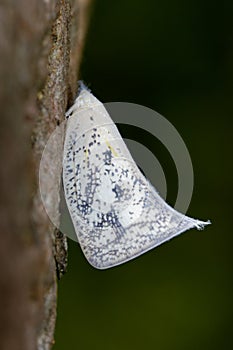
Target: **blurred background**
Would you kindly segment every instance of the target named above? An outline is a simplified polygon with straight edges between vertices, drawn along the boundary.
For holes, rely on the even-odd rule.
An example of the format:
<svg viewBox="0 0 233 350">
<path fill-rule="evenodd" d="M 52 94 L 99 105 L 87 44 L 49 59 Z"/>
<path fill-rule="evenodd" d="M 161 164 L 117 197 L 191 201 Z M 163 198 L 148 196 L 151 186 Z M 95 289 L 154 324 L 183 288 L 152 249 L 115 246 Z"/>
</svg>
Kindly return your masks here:
<svg viewBox="0 0 233 350">
<path fill-rule="evenodd" d="M 146 349 L 153 347 L 159 350 L 227 349 L 233 347 L 232 329 L 233 323 L 233 296 L 232 209 L 232 119 L 233 56 L 233 1 L 167 0 L 123 0 L 113 1 L 101 0 L 94 3 L 81 72 L 81 77 L 102 102 L 120 101 L 136 103 L 152 108 L 168 119 L 180 133 L 190 153 L 193 164 L 195 180 L 192 200 L 187 215 L 205 220 L 210 219 L 213 223 L 203 231 L 192 230 L 126 264 L 104 271 L 95 270 L 86 261 L 77 243 L 69 240 L 69 260 L 68 271 L 59 283 L 58 315 L 54 350 L 75 349 L 109 349 L 113 350 Z M 147 147 L 152 149 L 161 164 L 166 175 L 168 190 L 168 202 L 173 206 L 177 193 L 177 179 L 175 167 L 162 145 L 158 142 L 150 147 L 147 140 Z M 134 130 L 121 127 L 123 137 L 134 137 Z M 135 138 L 145 142 L 146 135 L 135 134 Z"/>
</svg>

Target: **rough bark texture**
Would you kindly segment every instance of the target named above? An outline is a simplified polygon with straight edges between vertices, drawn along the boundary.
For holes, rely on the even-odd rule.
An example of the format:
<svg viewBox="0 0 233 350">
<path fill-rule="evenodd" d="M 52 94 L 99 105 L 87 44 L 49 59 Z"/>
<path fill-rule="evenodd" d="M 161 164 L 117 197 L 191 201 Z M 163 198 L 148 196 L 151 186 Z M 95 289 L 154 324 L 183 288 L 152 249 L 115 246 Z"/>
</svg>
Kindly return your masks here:
<svg viewBox="0 0 233 350">
<path fill-rule="evenodd" d="M 71 103 L 76 92 L 77 82 L 77 74 L 80 63 L 88 19 L 89 8 L 91 0 L 43 0 L 2 0 L 0 6 L 0 98 L 1 112 L 0 135 L 0 157 L 1 161 L 0 180 L 0 232 L 1 236 L 0 251 L 1 274 L 0 281 L 0 298 L 1 302 L 0 323 L 0 350 L 17 350 L 50 349 L 55 341 L 53 337 L 56 317 L 57 279 L 64 272 L 66 263 L 66 241 L 63 235 L 52 225 L 42 205 L 38 183 L 39 164 L 44 147 L 50 134 L 63 119 L 67 105 Z M 53 214 L 59 221 L 59 191 L 61 171 L 61 155 L 63 137 L 51 156 L 50 175 L 43 181 L 47 189 L 47 197 L 53 209 Z"/>
</svg>

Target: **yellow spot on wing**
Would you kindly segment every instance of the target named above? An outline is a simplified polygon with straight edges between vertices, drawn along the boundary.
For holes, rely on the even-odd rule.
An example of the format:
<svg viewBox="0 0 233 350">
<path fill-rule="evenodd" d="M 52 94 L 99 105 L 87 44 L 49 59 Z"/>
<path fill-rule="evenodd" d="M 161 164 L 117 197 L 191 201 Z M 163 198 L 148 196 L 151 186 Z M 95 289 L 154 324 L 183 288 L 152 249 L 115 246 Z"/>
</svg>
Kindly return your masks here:
<svg viewBox="0 0 233 350">
<path fill-rule="evenodd" d="M 84 151 L 86 158 L 87 160 L 88 158 L 88 150 L 86 148 Z"/>
<path fill-rule="evenodd" d="M 111 151 L 115 157 L 118 157 L 118 155 L 116 151 L 114 149 L 110 144 L 108 140 L 105 140 L 106 144 Z"/>
</svg>

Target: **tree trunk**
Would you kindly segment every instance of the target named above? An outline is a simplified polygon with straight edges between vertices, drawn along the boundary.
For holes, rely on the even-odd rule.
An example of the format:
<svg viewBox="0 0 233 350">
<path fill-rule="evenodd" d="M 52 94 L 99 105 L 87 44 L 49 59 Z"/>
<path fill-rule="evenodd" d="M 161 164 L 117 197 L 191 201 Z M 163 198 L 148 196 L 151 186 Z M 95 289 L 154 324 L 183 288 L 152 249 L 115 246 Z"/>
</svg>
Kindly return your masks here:
<svg viewBox="0 0 233 350">
<path fill-rule="evenodd" d="M 91 0 L 3 0 L 0 5 L 0 98 L 1 112 L 0 135 L 0 158 L 1 162 L 0 181 L 0 231 L 1 235 L 0 252 L 1 275 L 0 282 L 0 298 L 1 302 L 0 323 L 0 350 L 18 350 L 51 349 L 54 342 L 54 330 L 56 318 L 57 280 L 66 268 L 66 239 L 51 223 L 45 211 L 41 201 L 38 182 L 39 164 L 44 147 L 49 136 L 58 124 L 64 120 L 64 114 L 68 104 L 72 103 L 76 93 L 77 83 L 77 73 L 79 68 L 88 21 L 88 15 Z M 59 191 L 61 172 L 60 154 L 51 156 L 52 173 L 45 185 L 47 189 L 47 197 L 53 210 L 53 215 L 59 219 Z M 56 149 L 62 153 L 62 140 Z"/>
</svg>

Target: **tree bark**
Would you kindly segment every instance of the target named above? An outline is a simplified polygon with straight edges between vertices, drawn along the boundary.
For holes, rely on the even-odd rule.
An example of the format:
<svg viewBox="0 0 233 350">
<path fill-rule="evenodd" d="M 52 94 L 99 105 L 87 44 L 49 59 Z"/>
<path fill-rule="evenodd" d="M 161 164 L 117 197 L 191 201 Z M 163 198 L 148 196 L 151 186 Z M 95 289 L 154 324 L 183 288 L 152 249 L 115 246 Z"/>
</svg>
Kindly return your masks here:
<svg viewBox="0 0 233 350">
<path fill-rule="evenodd" d="M 0 251 L 1 276 L 0 281 L 0 298 L 1 302 L 0 323 L 0 350 L 16 350 L 51 349 L 54 342 L 54 330 L 56 318 L 57 280 L 65 271 L 67 255 L 66 239 L 51 223 L 45 211 L 40 197 L 38 177 L 41 156 L 49 136 L 58 124 L 64 120 L 64 114 L 68 104 L 71 104 L 76 94 L 77 80 L 88 21 L 88 17 L 91 0 L 3 0 L 0 5 L 0 100 L 1 112 L 0 135 L 0 158 L 1 162 L 0 181 L 0 232 L 1 236 Z M 53 214 L 59 221 L 59 189 L 62 166 L 61 157 L 63 143 L 62 138 L 55 154 L 51 155 L 52 173 L 46 181 L 47 197 L 53 210 Z"/>
</svg>

